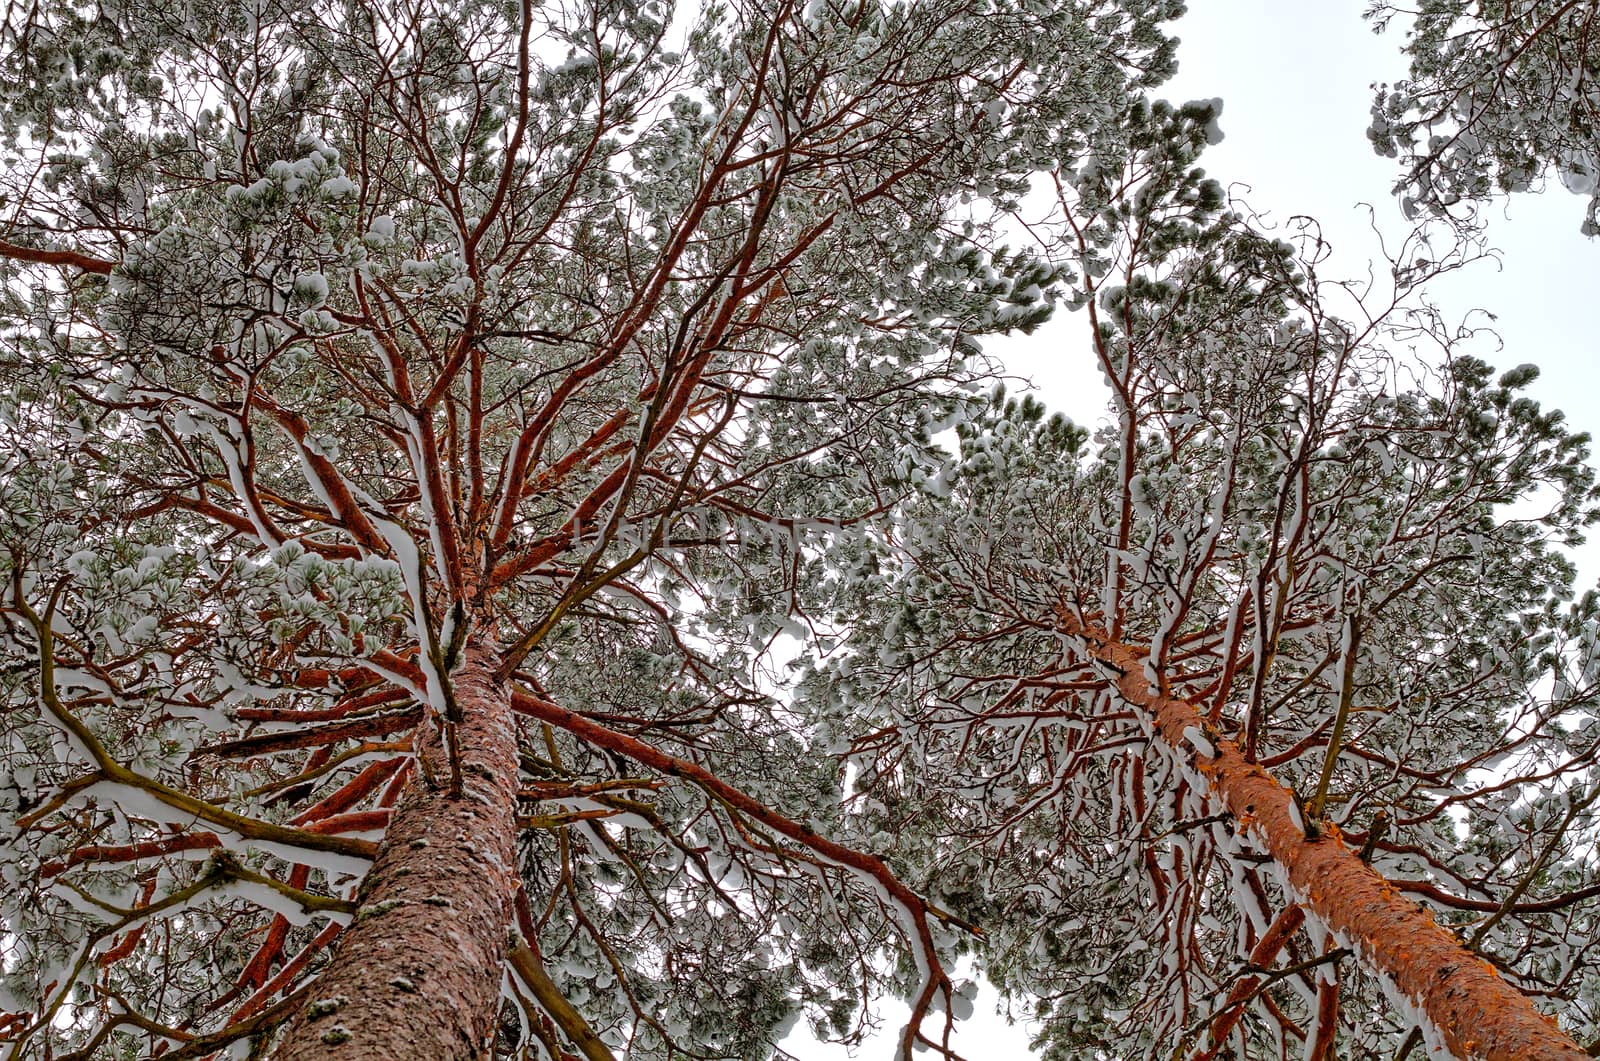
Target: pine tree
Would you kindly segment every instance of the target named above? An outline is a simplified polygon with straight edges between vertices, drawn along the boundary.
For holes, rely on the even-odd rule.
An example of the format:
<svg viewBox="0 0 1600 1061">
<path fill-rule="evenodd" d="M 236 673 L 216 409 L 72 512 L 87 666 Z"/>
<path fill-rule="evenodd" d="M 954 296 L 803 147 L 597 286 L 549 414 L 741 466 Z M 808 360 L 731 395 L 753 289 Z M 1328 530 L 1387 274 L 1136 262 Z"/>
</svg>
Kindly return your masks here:
<svg viewBox="0 0 1600 1061">
<path fill-rule="evenodd" d="M 813 755 L 761 672 L 762 646 L 799 626 L 799 557 L 821 535 L 847 535 L 890 507 L 937 456 L 930 437 L 986 370 L 972 337 L 1035 323 L 1049 311 L 1050 266 L 996 246 L 994 223 L 1038 171 L 1079 154 L 1130 95 L 1170 73 L 1172 0 L 1073 5 L 957 0 L 710 5 L 689 26 L 658 2 L 237 3 L 10 6 L 4 28 L 4 344 L 0 367 L 0 643 L 4 643 L 4 1035 L 10 1057 L 478 1057 L 765 1056 L 804 1004 L 841 1037 L 901 943 L 918 956 L 907 1055 L 934 1003 L 953 1008 L 938 946 L 957 922 L 908 890 L 875 854 L 833 843 L 838 771 Z"/>
<path fill-rule="evenodd" d="M 1600 7 L 1594 0 L 1542 0 L 1513 4 L 1469 3 L 1465 0 L 1434 0 L 1411 12 L 1383 0 L 1370 5 L 1368 16 L 1380 30 L 1399 19 L 1406 22 L 1409 77 L 1377 91 L 1369 135 L 1378 153 L 1401 159 L 1406 170 L 1397 187 L 1409 217 L 1421 210 L 1470 221 L 1474 206 L 1498 193 L 1527 191 L 1553 173 L 1569 191 L 1589 198 L 1582 231 L 1591 236 L 1600 234 L 1600 46 L 1595 37 Z"/>
<path fill-rule="evenodd" d="M 1415 298 L 1415 286 L 1462 259 L 1432 260 L 1445 238 L 1407 244 L 1385 289 L 1355 291 L 1318 279 L 1325 249 L 1308 228 L 1297 245 L 1261 234 L 1195 165 L 1214 115 L 1209 107 L 1136 106 L 1095 155 L 1059 174 L 1053 219 L 1034 225 L 1069 282 L 1111 394 L 1111 424 L 1093 437 L 1031 400 L 994 395 L 988 411 L 958 427 L 959 456 L 865 563 L 848 553 L 831 559 L 860 573 L 837 591 L 835 608 L 863 616 L 833 660 L 813 669 L 800 700 L 856 763 L 857 830 L 933 900 L 987 929 L 975 946 L 989 976 L 1039 1018 L 1047 1058 L 1405 1057 L 1422 1042 L 1460 1058 L 1580 1058 L 1596 1034 L 1596 739 L 1595 634 L 1600 598 L 1571 599 L 1572 568 L 1561 553 L 1596 516 L 1587 438 L 1519 392 L 1537 373 L 1526 365 L 1499 377 Z"/>
</svg>

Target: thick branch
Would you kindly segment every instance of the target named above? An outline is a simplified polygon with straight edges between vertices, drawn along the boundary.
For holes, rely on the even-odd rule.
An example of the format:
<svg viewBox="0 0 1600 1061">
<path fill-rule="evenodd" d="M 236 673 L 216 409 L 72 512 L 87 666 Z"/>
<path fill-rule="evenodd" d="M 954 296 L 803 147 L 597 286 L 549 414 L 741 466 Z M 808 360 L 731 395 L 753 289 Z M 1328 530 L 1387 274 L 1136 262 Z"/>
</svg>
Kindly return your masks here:
<svg viewBox="0 0 1600 1061">
<path fill-rule="evenodd" d="M 596 747 L 609 750 L 659 772 L 689 781 L 728 807 L 835 864 L 869 877 L 905 912 L 917 937 L 910 941 L 927 962 L 928 975 L 912 1007 L 912 1015 L 902 1039 L 903 1057 L 911 1058 L 915 1041 L 929 1042 L 918 1029 L 937 996 L 944 995 L 947 1003 L 951 983 L 937 959 L 928 918 L 931 913 L 972 932 L 972 926 L 939 914 L 897 878 L 881 859 L 826 839 L 808 827 L 789 819 L 695 763 L 676 757 L 513 686 L 512 702 L 515 709 L 566 731 Z"/>
<path fill-rule="evenodd" d="M 109 275 L 117 263 L 74 251 L 42 250 L 0 241 L 0 257 L 18 261 L 67 267 L 99 275 Z"/>
</svg>

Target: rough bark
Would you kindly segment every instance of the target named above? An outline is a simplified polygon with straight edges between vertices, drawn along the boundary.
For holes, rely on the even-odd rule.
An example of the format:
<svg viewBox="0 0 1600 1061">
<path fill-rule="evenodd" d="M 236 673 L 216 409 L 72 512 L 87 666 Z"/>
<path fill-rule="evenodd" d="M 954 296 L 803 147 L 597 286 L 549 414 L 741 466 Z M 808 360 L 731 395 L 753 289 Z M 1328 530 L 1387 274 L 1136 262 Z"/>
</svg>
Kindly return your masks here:
<svg viewBox="0 0 1600 1061">
<path fill-rule="evenodd" d="M 434 784 L 417 775 L 396 807 L 372 868 L 363 884 L 359 910 L 304 1008 L 285 1033 L 273 1061 L 463 1061 L 487 1058 L 498 1012 L 514 885 L 516 743 L 509 695 L 492 676 L 494 661 L 479 647 L 471 647 L 453 678 L 454 695 L 463 717 L 457 728 L 463 789 L 457 799 L 449 795 L 450 768 L 429 722 L 417 734 Z"/>
<path fill-rule="evenodd" d="M 1468 949 L 1425 910 L 1410 901 L 1347 846 L 1331 823 L 1320 823 L 1313 838 L 1305 834 L 1291 793 L 1257 764 L 1248 762 L 1235 744 L 1208 734 L 1202 713 L 1191 703 L 1161 695 L 1145 676 L 1145 655 L 1062 613 L 1068 632 L 1086 641 L 1094 655 L 1120 672 L 1116 685 L 1124 701 L 1148 714 L 1160 739 L 1191 761 L 1211 787 L 1211 796 L 1264 847 L 1284 873 L 1305 908 L 1356 946 L 1360 961 L 1382 975 L 1426 1015 L 1454 1056 L 1489 1061 L 1588 1061 L 1589 1055 L 1486 962 Z M 1191 738 L 1203 734 L 1210 753 Z"/>
</svg>

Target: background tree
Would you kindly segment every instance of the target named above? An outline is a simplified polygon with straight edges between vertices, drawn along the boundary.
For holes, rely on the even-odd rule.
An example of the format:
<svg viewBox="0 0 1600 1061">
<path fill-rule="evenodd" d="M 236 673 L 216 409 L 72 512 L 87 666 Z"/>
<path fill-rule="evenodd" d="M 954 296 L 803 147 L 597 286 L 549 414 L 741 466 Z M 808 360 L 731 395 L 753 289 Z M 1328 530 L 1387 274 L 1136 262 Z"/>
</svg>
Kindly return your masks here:
<svg viewBox="0 0 1600 1061">
<path fill-rule="evenodd" d="M 901 885 L 876 856 L 828 842 L 837 780 L 809 757 L 749 650 L 705 633 L 736 618 L 757 647 L 797 623 L 798 549 L 817 522 L 837 533 L 890 507 L 982 366 L 969 337 L 1040 320 L 1051 267 L 994 247 L 988 203 L 1009 203 L 1034 171 L 1080 154 L 1131 91 L 1171 71 L 1167 0 L 1048 5 L 967 1 L 710 6 L 687 26 L 654 3 L 12 5 L 4 27 L 4 285 L 0 553 L 4 590 L 5 1037 L 10 1057 L 444 1057 L 608 1055 L 764 1056 L 803 1002 L 845 1036 L 885 950 L 905 940 L 919 957 L 904 1051 L 951 985 L 935 954 L 947 918 Z"/>
<path fill-rule="evenodd" d="M 1414 299 L 1414 285 L 1457 263 L 1419 239 L 1405 248 L 1385 290 L 1352 291 L 1318 281 L 1323 248 L 1309 229 L 1298 247 L 1256 232 L 1193 164 L 1209 133 L 1210 109 L 1138 106 L 1083 164 L 1059 173 L 1055 216 L 1030 227 L 1072 281 L 1111 394 L 1113 422 L 1093 438 L 1030 399 L 1004 400 L 958 428 L 960 459 L 907 509 L 893 543 L 834 559 L 858 574 L 840 587 L 843 611 L 871 616 L 808 682 L 803 701 L 859 768 L 854 799 L 863 836 L 933 900 L 989 928 L 977 946 L 988 974 L 1039 1019 L 1046 1057 L 1078 1058 L 1115 1041 L 1117 1057 L 1400 1057 L 1426 1041 L 1459 1057 L 1587 1057 L 1531 1006 L 1537 998 L 1585 1042 L 1596 1038 L 1596 880 L 1590 850 L 1599 784 L 1594 671 L 1595 595 L 1571 601 L 1572 568 L 1559 552 L 1595 517 L 1586 439 L 1518 392 L 1536 373 L 1527 365 L 1500 376 L 1455 347 L 1465 340 Z"/>
<path fill-rule="evenodd" d="M 1553 171 L 1567 190 L 1589 198 L 1583 231 L 1592 236 L 1600 232 L 1600 4 L 1592 0 L 1528 0 L 1524 2 L 1470 3 L 1465 0 L 1435 0 L 1413 11 L 1379 0 L 1369 5 L 1368 16 L 1382 30 L 1398 17 L 1411 20 L 1404 50 L 1411 62 L 1407 79 L 1378 89 L 1369 136 L 1379 153 L 1400 159 L 1406 170 L 1397 187 L 1408 218 L 1422 210 L 1469 219 L 1473 205 L 1499 192 L 1527 191 Z"/>
</svg>

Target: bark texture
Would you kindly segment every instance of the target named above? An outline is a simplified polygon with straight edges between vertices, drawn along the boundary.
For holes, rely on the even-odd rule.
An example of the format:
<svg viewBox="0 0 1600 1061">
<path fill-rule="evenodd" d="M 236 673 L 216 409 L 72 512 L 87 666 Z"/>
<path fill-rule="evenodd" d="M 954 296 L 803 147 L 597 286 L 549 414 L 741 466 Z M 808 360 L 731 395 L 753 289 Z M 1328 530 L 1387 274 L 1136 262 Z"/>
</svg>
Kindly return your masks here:
<svg viewBox="0 0 1600 1061">
<path fill-rule="evenodd" d="M 1208 735 L 1213 754 L 1207 755 L 1188 735 L 1207 731 L 1202 714 L 1191 703 L 1161 695 L 1146 678 L 1144 655 L 1063 613 L 1068 631 L 1088 641 L 1095 655 L 1121 672 L 1116 684 L 1124 700 L 1147 713 L 1163 742 L 1187 756 L 1211 785 L 1211 797 L 1263 843 L 1309 911 L 1353 943 L 1363 964 L 1382 974 L 1427 1015 L 1454 1057 L 1487 1061 L 1589 1061 L 1589 1055 L 1523 995 L 1423 909 L 1405 897 L 1345 844 L 1336 829 L 1324 822 L 1313 839 L 1301 828 L 1291 792 L 1242 754 L 1234 743 Z"/>
<path fill-rule="evenodd" d="M 459 799 L 449 795 L 450 766 L 429 722 L 417 733 L 434 785 L 416 776 L 395 809 L 363 889 L 358 914 L 341 936 L 330 965 L 272 1056 L 275 1061 L 476 1061 L 487 1056 L 498 1013 L 515 877 L 516 742 L 509 696 L 492 675 L 493 661 L 483 650 L 471 646 L 453 679 L 454 696 L 463 716 L 458 728 L 462 789 Z"/>
</svg>

